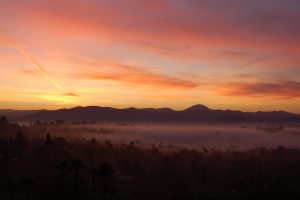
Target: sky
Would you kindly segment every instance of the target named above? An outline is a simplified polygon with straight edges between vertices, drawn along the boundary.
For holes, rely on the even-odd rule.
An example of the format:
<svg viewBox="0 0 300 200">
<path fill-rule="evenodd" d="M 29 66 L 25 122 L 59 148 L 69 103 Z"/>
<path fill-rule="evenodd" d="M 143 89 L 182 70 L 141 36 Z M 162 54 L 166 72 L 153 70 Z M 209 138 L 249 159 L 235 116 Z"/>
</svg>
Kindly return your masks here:
<svg viewBox="0 0 300 200">
<path fill-rule="evenodd" d="M 0 109 L 54 109 L 93 105 L 122 108 L 129 107 L 170 107 L 176 110 L 180 110 L 195 104 L 203 104 L 214 109 L 230 109 L 248 111 L 257 111 L 284 110 L 300 114 L 300 1 L 296 0 L 169 0 L 0 0 Z"/>
</svg>

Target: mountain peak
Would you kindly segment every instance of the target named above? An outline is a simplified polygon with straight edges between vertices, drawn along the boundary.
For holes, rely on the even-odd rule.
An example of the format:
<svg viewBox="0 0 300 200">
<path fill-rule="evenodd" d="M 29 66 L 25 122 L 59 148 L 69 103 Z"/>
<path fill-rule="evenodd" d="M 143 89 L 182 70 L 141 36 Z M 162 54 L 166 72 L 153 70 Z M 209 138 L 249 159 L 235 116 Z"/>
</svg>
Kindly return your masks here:
<svg viewBox="0 0 300 200">
<path fill-rule="evenodd" d="M 195 104 L 197 105 L 194 105 L 184 110 L 185 111 L 206 111 L 211 110 L 209 108 L 204 105 L 200 104 Z"/>
</svg>

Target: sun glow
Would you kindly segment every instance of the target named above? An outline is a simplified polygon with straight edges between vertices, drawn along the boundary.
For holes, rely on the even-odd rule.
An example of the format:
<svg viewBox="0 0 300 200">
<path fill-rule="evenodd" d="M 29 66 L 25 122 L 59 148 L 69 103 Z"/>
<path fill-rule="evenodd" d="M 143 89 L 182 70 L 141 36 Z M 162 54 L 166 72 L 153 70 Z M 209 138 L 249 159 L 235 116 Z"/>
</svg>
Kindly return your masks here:
<svg viewBox="0 0 300 200">
<path fill-rule="evenodd" d="M 51 101 L 53 103 L 60 104 L 64 104 L 68 103 L 69 104 L 73 104 L 78 102 L 78 97 L 74 96 L 67 96 L 63 94 L 57 94 L 53 93 L 51 94 L 42 94 L 38 95 L 39 98 Z"/>
</svg>

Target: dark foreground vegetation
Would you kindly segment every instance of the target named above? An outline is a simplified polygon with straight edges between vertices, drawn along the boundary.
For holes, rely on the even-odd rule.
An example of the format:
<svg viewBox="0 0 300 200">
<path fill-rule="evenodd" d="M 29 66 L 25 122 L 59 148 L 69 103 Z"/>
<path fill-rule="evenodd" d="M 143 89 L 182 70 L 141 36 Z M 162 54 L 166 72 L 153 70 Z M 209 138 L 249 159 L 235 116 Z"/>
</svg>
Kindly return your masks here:
<svg viewBox="0 0 300 200">
<path fill-rule="evenodd" d="M 108 141 L 87 140 L 83 139 L 70 141 L 61 137 L 54 137 L 49 134 L 45 137 L 26 137 L 26 128 L 8 123 L 3 116 L 0 120 L 0 199 L 12 200 L 16 199 L 33 200 L 77 200 L 83 200 L 88 199 L 92 200 L 129 199 L 147 199 L 151 200 L 162 199 L 187 200 L 240 199 L 244 200 L 251 199 L 259 200 L 278 199 L 283 200 L 300 199 L 300 151 L 296 149 L 289 149 L 282 147 L 271 149 L 258 146 L 251 150 L 239 152 L 231 150 L 225 151 L 218 151 L 210 149 L 196 150 L 183 149 L 175 151 L 165 151 L 164 145 L 153 145 L 146 148 L 140 148 L 137 141 L 133 141 L 127 144 L 116 145 Z"/>
</svg>

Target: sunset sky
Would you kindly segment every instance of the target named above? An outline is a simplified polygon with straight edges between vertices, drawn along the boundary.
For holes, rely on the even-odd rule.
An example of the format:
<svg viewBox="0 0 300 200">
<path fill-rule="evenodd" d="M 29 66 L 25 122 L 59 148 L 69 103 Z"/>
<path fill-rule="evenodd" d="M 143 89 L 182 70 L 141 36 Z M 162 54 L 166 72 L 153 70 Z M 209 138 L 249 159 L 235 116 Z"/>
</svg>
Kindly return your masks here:
<svg viewBox="0 0 300 200">
<path fill-rule="evenodd" d="M 294 0 L 84 0 L 0 0 L 0 108 L 23 109 L 52 109 L 91 105 L 110 106 L 119 108 L 132 107 L 169 107 L 178 110 L 200 103 L 214 109 L 236 109 L 245 111 L 270 110 L 283 110 L 300 113 L 300 0 Z"/>
</svg>

